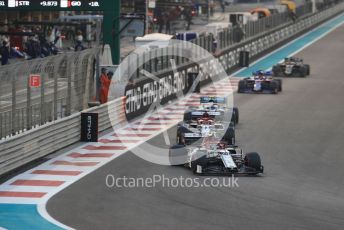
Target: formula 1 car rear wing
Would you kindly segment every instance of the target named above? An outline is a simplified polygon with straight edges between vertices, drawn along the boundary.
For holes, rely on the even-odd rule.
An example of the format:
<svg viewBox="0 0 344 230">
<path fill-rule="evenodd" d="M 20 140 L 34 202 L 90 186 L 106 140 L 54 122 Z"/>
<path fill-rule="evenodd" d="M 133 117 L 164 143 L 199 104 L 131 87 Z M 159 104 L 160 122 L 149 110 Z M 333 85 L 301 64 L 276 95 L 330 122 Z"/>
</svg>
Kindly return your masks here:
<svg viewBox="0 0 344 230">
<path fill-rule="evenodd" d="M 213 117 L 222 115 L 220 114 L 222 113 L 218 111 L 194 111 L 192 112 L 191 113 L 192 117 L 194 118 L 198 118 L 203 116 L 205 112 L 206 112 L 210 115 L 209 116 Z"/>
<path fill-rule="evenodd" d="M 285 59 L 284 57 L 284 62 L 303 62 L 303 59 L 302 58 L 294 57 L 286 57 Z"/>
<path fill-rule="evenodd" d="M 273 76 L 273 72 L 271 70 L 267 71 L 257 70 L 258 71 L 253 71 L 252 74 L 254 76 L 259 76 L 257 75 L 261 74 L 265 76 Z"/>
<path fill-rule="evenodd" d="M 206 112 L 208 114 L 210 118 L 215 119 L 219 118 L 219 116 L 220 118 L 222 114 L 223 116 L 223 112 L 219 111 L 212 111 L 200 110 L 196 110 L 198 111 L 193 111 L 191 112 L 191 116 L 192 120 L 196 120 L 203 117 L 203 116 Z"/>
<path fill-rule="evenodd" d="M 227 99 L 224 97 L 209 97 L 205 96 L 207 97 L 200 97 L 200 102 L 201 104 L 212 103 L 221 104 L 225 104 L 227 103 Z"/>
</svg>

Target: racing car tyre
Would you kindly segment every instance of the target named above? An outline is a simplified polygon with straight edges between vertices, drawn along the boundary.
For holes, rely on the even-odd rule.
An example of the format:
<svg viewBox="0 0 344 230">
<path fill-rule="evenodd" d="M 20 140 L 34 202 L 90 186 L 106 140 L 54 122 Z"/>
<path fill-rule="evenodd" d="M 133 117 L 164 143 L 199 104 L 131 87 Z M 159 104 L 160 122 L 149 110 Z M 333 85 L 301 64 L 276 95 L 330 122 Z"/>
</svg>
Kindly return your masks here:
<svg viewBox="0 0 344 230">
<path fill-rule="evenodd" d="M 277 83 L 275 79 L 274 81 L 271 81 L 270 84 L 270 89 L 272 94 L 277 94 L 279 92 L 278 85 L 278 81 Z"/>
<path fill-rule="evenodd" d="M 310 70 L 310 65 L 308 64 L 304 64 L 304 66 L 306 70 L 306 74 L 307 76 L 310 75 L 311 71 Z"/>
<path fill-rule="evenodd" d="M 262 169 L 261 160 L 261 159 L 258 153 L 256 152 L 250 152 L 252 153 L 247 153 L 244 158 L 244 164 L 245 166 L 256 170 L 258 174 Z"/>
<path fill-rule="evenodd" d="M 170 165 L 175 166 L 180 166 L 184 165 L 187 161 L 188 157 L 188 152 L 184 145 L 178 145 L 178 144 L 171 147 L 170 146 L 169 155 L 169 159 Z"/>
<path fill-rule="evenodd" d="M 184 133 L 187 133 L 188 131 L 188 129 L 182 126 L 179 126 L 177 130 L 177 144 L 182 145 L 186 144 L 185 143 L 185 142 L 182 137 Z"/>
<path fill-rule="evenodd" d="M 299 69 L 294 69 L 292 72 L 292 76 L 298 78 L 300 78 L 305 77 L 305 73 L 306 73 L 304 69 L 302 68 L 297 68 Z"/>
<path fill-rule="evenodd" d="M 191 121 L 192 119 L 192 112 L 190 111 L 185 111 L 184 114 L 184 121 Z"/>
<path fill-rule="evenodd" d="M 246 89 L 247 84 L 245 80 L 240 80 L 238 84 L 238 93 L 244 93 L 244 92 Z"/>
<path fill-rule="evenodd" d="M 229 127 L 226 131 L 222 139 L 228 143 L 230 145 L 235 145 L 235 129 L 233 127 Z"/>
<path fill-rule="evenodd" d="M 235 124 L 238 124 L 239 122 L 239 109 L 237 107 L 233 107 L 232 120 Z"/>
<path fill-rule="evenodd" d="M 272 69 L 273 75 L 274 76 L 279 77 L 283 76 L 283 71 L 280 65 L 278 64 L 279 65 L 274 65 Z"/>
<path fill-rule="evenodd" d="M 282 85 L 282 79 L 275 79 L 275 80 L 278 84 L 278 91 L 281 92 L 282 92 L 282 88 L 283 90 Z"/>
</svg>

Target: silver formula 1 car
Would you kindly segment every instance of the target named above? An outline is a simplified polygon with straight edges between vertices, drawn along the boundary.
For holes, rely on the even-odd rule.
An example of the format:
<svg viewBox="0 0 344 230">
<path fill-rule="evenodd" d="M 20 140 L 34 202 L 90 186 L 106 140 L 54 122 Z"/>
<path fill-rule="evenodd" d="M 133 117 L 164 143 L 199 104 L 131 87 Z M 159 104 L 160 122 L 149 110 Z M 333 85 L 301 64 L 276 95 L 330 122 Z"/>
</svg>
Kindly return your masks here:
<svg viewBox="0 0 344 230">
<path fill-rule="evenodd" d="M 200 175 L 231 175 L 235 174 L 256 175 L 264 172 L 264 168 L 261 163 L 261 159 L 259 154 L 255 152 L 247 153 L 244 155 L 242 150 L 236 146 L 231 146 L 219 139 L 206 138 L 201 146 L 197 147 L 192 147 L 181 145 L 176 145 L 171 147 L 169 153 L 169 157 L 171 165 L 183 165 L 192 170 L 193 173 Z"/>
<path fill-rule="evenodd" d="M 177 129 L 177 143 L 180 144 L 190 145 L 202 138 L 208 137 L 210 135 L 214 135 L 232 145 L 236 144 L 235 143 L 235 131 L 234 127 L 239 121 L 239 112 L 237 108 L 227 108 L 225 105 L 225 98 L 213 97 L 200 97 L 201 106 L 191 108 L 184 113 L 184 117 L 183 121 L 178 124 Z"/>
<path fill-rule="evenodd" d="M 201 138 L 205 138 L 211 136 L 215 136 L 228 144 L 233 145 L 235 144 L 235 128 L 230 123 L 226 125 L 224 124 L 214 122 L 214 120 L 204 117 L 199 119 L 196 123 L 186 123 L 182 122 L 178 124 L 177 129 L 177 143 L 183 145 L 187 145 L 196 144 Z"/>
<path fill-rule="evenodd" d="M 235 125 L 239 123 L 239 110 L 237 107 L 233 107 L 229 102 L 227 97 L 223 97 L 203 96 L 205 97 L 200 97 L 200 106 L 196 107 L 195 106 L 191 107 L 190 107 L 189 111 L 186 112 L 184 116 L 184 121 L 186 122 L 197 118 L 203 116 L 204 112 L 207 112 L 211 117 L 215 118 L 219 121 L 224 122 L 231 122 Z"/>
</svg>

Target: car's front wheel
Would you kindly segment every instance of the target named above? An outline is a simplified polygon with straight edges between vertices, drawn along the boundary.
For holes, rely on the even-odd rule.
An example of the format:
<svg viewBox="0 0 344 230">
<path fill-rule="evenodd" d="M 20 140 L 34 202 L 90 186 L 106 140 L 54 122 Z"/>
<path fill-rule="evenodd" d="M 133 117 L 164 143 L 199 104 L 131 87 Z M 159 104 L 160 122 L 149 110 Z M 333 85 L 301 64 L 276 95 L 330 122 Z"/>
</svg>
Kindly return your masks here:
<svg viewBox="0 0 344 230">
<path fill-rule="evenodd" d="M 248 166 L 248 170 L 252 170 L 258 174 L 258 173 L 262 172 L 262 168 L 260 155 L 256 152 L 250 152 L 252 153 L 247 153 L 244 158 L 244 164 L 247 168 Z"/>
</svg>

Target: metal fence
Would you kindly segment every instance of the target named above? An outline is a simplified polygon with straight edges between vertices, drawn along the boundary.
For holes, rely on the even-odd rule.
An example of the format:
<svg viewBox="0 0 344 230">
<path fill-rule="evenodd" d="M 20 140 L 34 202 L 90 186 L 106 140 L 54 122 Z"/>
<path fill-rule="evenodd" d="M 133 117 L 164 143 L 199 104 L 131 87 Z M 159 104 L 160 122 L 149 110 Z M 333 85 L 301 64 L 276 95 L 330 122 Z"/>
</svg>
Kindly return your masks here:
<svg viewBox="0 0 344 230">
<path fill-rule="evenodd" d="M 50 122 L 87 108 L 87 105 L 94 93 L 94 72 L 95 61 L 101 49 L 90 49 L 80 52 L 73 52 L 46 58 L 20 62 L 10 65 L 0 67 L 0 139 L 28 130 L 36 126 Z M 30 80 L 34 80 L 41 84 L 30 84 Z M 38 76 L 38 79 L 29 77 L 33 75 Z"/>
<path fill-rule="evenodd" d="M 290 23 L 295 20 L 296 21 L 312 12 L 312 4 L 305 4 L 297 8 L 295 14 L 296 18 L 289 12 L 279 13 L 254 21 L 248 23 L 244 25 L 238 25 L 227 28 L 215 35 L 210 34 L 202 35 L 190 42 L 202 48 L 200 50 L 206 50 L 211 53 L 216 53 L 229 48 L 273 30 L 277 28 Z M 172 68 L 170 60 L 173 59 L 177 67 L 180 66 L 187 65 L 189 61 L 187 58 L 181 58 L 182 54 L 177 53 L 181 50 L 178 50 L 171 52 L 171 47 L 167 47 L 163 48 L 159 48 L 145 51 L 144 55 L 129 55 L 129 58 L 137 59 L 128 61 L 128 63 L 144 63 L 136 72 L 135 77 L 137 82 L 146 78 L 140 74 L 142 68 L 145 70 L 156 75 L 162 72 L 170 70 Z M 164 55 L 173 53 L 175 55 L 173 56 Z M 130 70 L 130 66 L 128 66 L 129 72 L 135 72 Z"/>
<path fill-rule="evenodd" d="M 97 48 L 75 53 L 69 53 L 42 59 L 38 59 L 0 67 L 0 139 L 8 137 L 32 128 L 58 119 L 87 108 L 87 104 L 96 93 L 94 76 L 95 66 L 95 60 L 101 50 Z M 216 35 L 211 35 L 201 36 L 191 42 L 212 53 L 215 53 L 221 50 L 226 49 L 252 38 L 260 35 L 295 20 L 289 13 L 285 12 L 251 22 L 245 25 L 241 25 L 228 28 Z M 148 72 L 155 73 L 163 72 L 172 68 L 170 59 L 174 59 L 176 66 L 181 66 L 187 64 L 189 60 L 178 55 L 178 51 L 175 52 L 175 58 L 164 54 L 168 54 L 168 48 L 161 48 L 147 51 L 143 57 L 138 55 L 136 59 L 143 58 L 148 61 L 137 60 L 137 63 L 144 63 L 140 68 L 147 70 Z M 312 9 L 311 4 L 307 4 L 296 8 L 296 14 L 297 18 L 310 14 Z M 40 75 L 41 85 L 38 87 L 30 87 L 29 82 L 29 77 L 32 73 Z M 140 70 L 137 70 L 137 80 L 143 79 L 140 75 Z M 131 56 L 135 58 L 135 54 Z"/>
<path fill-rule="evenodd" d="M 239 25 L 229 28 L 225 29 L 217 35 L 218 44 L 217 47 L 218 50 L 226 49 L 229 47 L 266 32 L 284 24 L 297 20 L 301 17 L 306 15 L 312 12 L 312 4 L 304 4 L 306 5 L 299 6 L 296 10 L 295 15 L 290 12 L 286 12 L 275 14 L 270 15 L 272 16 L 262 18 L 256 21 L 251 21 L 244 25 Z"/>
</svg>

